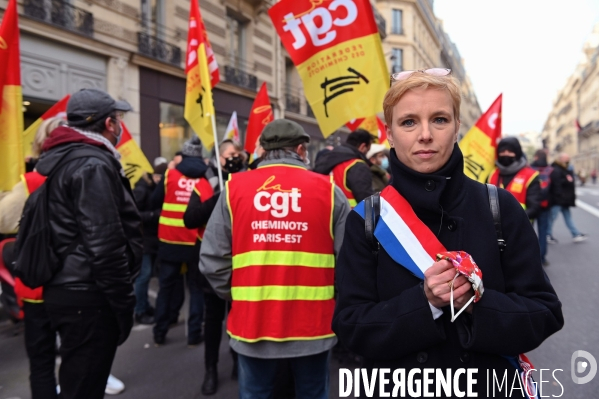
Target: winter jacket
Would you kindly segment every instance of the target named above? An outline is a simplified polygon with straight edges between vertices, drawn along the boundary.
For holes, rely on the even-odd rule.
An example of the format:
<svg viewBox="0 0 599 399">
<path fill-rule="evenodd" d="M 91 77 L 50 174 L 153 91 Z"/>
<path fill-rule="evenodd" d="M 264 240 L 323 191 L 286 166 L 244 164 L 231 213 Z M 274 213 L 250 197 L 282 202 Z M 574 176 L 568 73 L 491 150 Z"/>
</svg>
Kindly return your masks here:
<svg viewBox="0 0 599 399">
<path fill-rule="evenodd" d="M 532 162 L 530 166 L 539 172 L 539 176 L 540 192 L 539 197 L 541 200 L 541 209 L 545 211 L 548 207 L 551 186 L 550 175 L 553 170 L 552 166 L 549 166 L 546 160 L 537 160 Z"/>
<path fill-rule="evenodd" d="M 334 167 L 344 162 L 355 159 L 363 160 L 364 162 L 358 162 L 347 171 L 347 186 L 353 194 L 356 201 L 359 202 L 374 193 L 372 186 L 372 177 L 369 166 L 370 162 L 354 147 L 347 144 L 343 144 L 326 153 L 322 153 L 317 159 L 313 171 L 318 173 L 327 175 L 331 173 Z"/>
<path fill-rule="evenodd" d="M 100 306 L 109 305 L 117 317 L 122 335 L 128 333 L 131 327 L 135 301 L 133 282 L 139 271 L 142 257 L 142 239 L 141 220 L 131 190 L 129 180 L 125 177 L 120 163 L 105 145 L 89 138 L 68 127 L 58 127 L 44 143 L 44 152 L 36 167 L 40 174 L 47 176 L 51 173 L 64 156 L 74 151 L 91 150 L 96 152 L 96 156 L 75 159 L 61 166 L 55 173 L 47 188 L 49 196 L 49 222 L 52 232 L 53 248 L 62 261 L 62 268 L 44 288 L 44 299 L 46 303 L 60 305 Z M 77 243 L 74 249 L 67 252 L 73 243 Z"/>
<path fill-rule="evenodd" d="M 372 187 L 374 192 L 379 192 L 383 190 L 387 186 L 389 182 L 389 176 L 387 172 L 381 166 L 374 164 L 370 165 L 370 169 L 372 176 Z"/>
<path fill-rule="evenodd" d="M 441 309 L 444 313 L 435 320 L 421 280 L 393 260 L 383 247 L 375 257 L 366 239 L 364 219 L 354 211 L 348 216 L 343 246 L 337 262 L 336 276 L 338 297 L 333 323 L 333 330 L 348 349 L 364 357 L 367 367 L 398 369 L 438 369 L 478 368 L 476 390 L 479 397 L 486 397 L 486 372 L 491 369 L 501 376 L 507 369 L 510 382 L 515 370 L 503 356 L 517 355 L 537 348 L 544 340 L 563 326 L 564 321 L 559 300 L 542 267 L 537 237 L 525 212 L 513 196 L 503 189 L 498 189 L 503 235 L 508 247 L 500 254 L 486 187 L 464 176 L 463 156 L 456 143 L 449 163 L 433 174 L 420 174 L 400 163 L 392 148 L 390 155 L 393 179 L 392 185 L 412 206 L 416 214 L 435 235 L 448 251 L 463 250 L 471 255 L 482 271 L 484 290 L 481 300 L 473 305 L 472 315 L 464 312 L 452 324 L 449 307 Z"/>
<path fill-rule="evenodd" d="M 156 185 L 151 176 L 144 174 L 140 180 L 135 185 L 133 192 L 143 224 L 143 242 L 144 254 L 150 254 L 155 255 L 158 250 L 159 241 L 157 236 L 158 232 L 158 223 L 160 215 L 160 208 L 153 208 L 150 199 L 156 187 Z"/>
<path fill-rule="evenodd" d="M 13 188 L 12 190 L 6 193 L 0 199 L 0 234 L 14 234 L 18 229 L 19 222 L 28 196 L 26 187 L 23 181 L 19 181 Z"/>
<path fill-rule="evenodd" d="M 187 262 L 197 256 L 195 246 L 174 244 L 162 242 L 159 242 L 158 253 L 158 258 L 171 262 Z M 203 177 L 209 169 L 209 168 L 201 158 L 183 156 L 182 160 L 175 168 L 186 177 L 193 179 Z M 164 176 L 157 185 L 155 190 L 152 194 L 150 202 L 152 208 L 161 210 L 162 208 L 165 196 L 165 185 L 164 180 Z"/>
<path fill-rule="evenodd" d="M 571 207 L 575 206 L 576 197 L 575 190 L 575 184 L 574 173 L 562 164 L 558 162 L 552 163 L 553 170 L 550 175 L 550 180 L 551 182 L 549 192 L 549 200 L 550 206 L 557 205 L 567 207 Z"/>
</svg>

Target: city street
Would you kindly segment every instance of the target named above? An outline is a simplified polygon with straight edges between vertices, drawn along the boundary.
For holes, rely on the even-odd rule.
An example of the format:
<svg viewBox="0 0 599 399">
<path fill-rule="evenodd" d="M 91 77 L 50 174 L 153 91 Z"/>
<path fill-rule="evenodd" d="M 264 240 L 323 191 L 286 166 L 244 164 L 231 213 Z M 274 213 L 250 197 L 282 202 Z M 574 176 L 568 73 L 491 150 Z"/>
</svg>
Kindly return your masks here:
<svg viewBox="0 0 599 399">
<path fill-rule="evenodd" d="M 563 304 L 566 323 L 564 329 L 547 340 L 541 347 L 528 355 L 537 369 L 550 369 L 543 372 L 543 396 L 560 396 L 563 387 L 563 398 L 596 398 L 599 391 L 599 376 L 586 385 L 576 385 L 571 378 L 571 356 L 575 350 L 586 350 L 599 359 L 599 319 L 597 311 L 597 304 L 599 297 L 599 263 L 595 257 L 599 246 L 599 185 L 578 188 L 578 199 L 584 203 L 573 210 L 573 218 L 579 230 L 589 235 L 589 239 L 582 243 L 574 243 L 560 215 L 554 227 L 554 235 L 560 243 L 549 246 L 548 258 L 551 264 L 545 268 Z M 156 398 L 199 398 L 204 371 L 203 360 L 203 344 L 196 348 L 187 348 L 184 323 L 180 322 L 168 335 L 166 345 L 159 347 L 153 346 L 151 326 L 135 326 L 129 339 L 118 351 L 112 373 L 125 383 L 127 389 L 117 397 L 124 399 L 133 398 L 151 399 Z M 28 366 L 23 341 L 22 331 L 8 322 L 1 322 L 0 327 L 0 399 L 29 399 L 28 376 Z M 221 358 L 219 366 L 220 388 L 215 398 L 237 398 L 237 383 L 231 379 L 232 362 L 225 337 L 221 347 Z M 331 360 L 331 398 L 338 397 L 339 362 Z M 537 373 L 535 380 L 539 383 L 540 379 Z M 593 214 L 580 208 L 588 208 Z"/>
</svg>

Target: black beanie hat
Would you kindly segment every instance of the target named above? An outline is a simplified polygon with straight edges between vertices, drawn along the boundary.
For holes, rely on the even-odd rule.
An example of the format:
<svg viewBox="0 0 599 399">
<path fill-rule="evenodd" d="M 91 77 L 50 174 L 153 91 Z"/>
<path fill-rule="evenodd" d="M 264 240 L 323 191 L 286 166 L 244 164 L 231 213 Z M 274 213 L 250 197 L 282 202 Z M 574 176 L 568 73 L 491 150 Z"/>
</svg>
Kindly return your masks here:
<svg viewBox="0 0 599 399">
<path fill-rule="evenodd" d="M 497 155 L 499 155 L 502 151 L 507 150 L 513 152 L 516 156 L 516 160 L 522 159 L 523 153 L 522 149 L 518 139 L 515 137 L 506 137 L 499 142 L 497 146 Z"/>
</svg>

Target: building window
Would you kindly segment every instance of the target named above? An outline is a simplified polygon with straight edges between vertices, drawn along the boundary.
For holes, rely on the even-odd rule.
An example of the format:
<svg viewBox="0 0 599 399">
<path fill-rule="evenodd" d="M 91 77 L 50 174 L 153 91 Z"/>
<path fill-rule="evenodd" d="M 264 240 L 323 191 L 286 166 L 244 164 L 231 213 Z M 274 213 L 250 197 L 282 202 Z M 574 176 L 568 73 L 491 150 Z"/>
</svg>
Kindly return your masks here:
<svg viewBox="0 0 599 399">
<path fill-rule="evenodd" d="M 227 15 L 227 31 L 229 35 L 228 45 L 229 53 L 229 57 L 231 61 L 230 65 L 241 70 L 245 70 L 246 63 L 245 59 L 246 55 L 246 38 L 247 24 L 244 22 L 232 16 Z"/>
<path fill-rule="evenodd" d="M 392 73 L 396 73 L 399 72 L 403 70 L 403 49 L 393 48 L 392 51 L 391 62 L 392 60 Z"/>
<path fill-rule="evenodd" d="M 160 102 L 160 126 L 161 155 L 167 159 L 172 159 L 176 152 L 180 151 L 185 141 L 192 137 L 194 133 L 184 117 L 184 106 L 165 102 Z"/>
<path fill-rule="evenodd" d="M 394 34 L 403 34 L 402 21 L 402 10 L 397 9 L 393 9 L 392 12 L 392 29 L 391 33 Z"/>
</svg>

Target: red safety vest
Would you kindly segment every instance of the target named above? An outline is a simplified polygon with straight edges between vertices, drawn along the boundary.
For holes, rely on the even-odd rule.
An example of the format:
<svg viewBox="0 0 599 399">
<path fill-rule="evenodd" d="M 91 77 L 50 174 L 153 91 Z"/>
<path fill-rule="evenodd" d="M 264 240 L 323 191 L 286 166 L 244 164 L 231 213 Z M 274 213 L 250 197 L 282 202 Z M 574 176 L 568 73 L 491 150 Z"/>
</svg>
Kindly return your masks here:
<svg viewBox="0 0 599 399">
<path fill-rule="evenodd" d="M 230 175 L 226 190 L 232 229 L 232 265 L 231 294 L 233 300 L 227 323 L 227 332 L 231 337 L 244 342 L 270 341 L 315 340 L 334 336 L 331 325 L 335 303 L 334 296 L 334 248 L 333 227 L 334 185 L 331 179 L 298 166 L 275 164 L 260 167 L 252 171 Z"/>
<path fill-rule="evenodd" d="M 343 192 L 346 196 L 352 209 L 357 205 L 357 201 L 354 196 L 352 192 L 347 185 L 347 174 L 350 169 L 355 165 L 360 162 L 365 163 L 362 159 L 352 159 L 339 164 L 334 167 L 331 173 L 333 177 L 335 183 Z"/>
<path fill-rule="evenodd" d="M 517 173 L 508 185 L 506 189 L 508 191 L 517 199 L 524 209 L 526 209 L 526 199 L 527 189 L 533 180 L 539 173 L 531 167 L 526 166 L 519 171 Z M 495 168 L 491 174 L 489 179 L 489 183 L 504 189 L 503 184 L 499 185 L 499 169 Z"/>
<path fill-rule="evenodd" d="M 165 196 L 159 220 L 158 233 L 158 237 L 160 241 L 171 244 L 184 245 L 194 245 L 196 240 L 197 233 L 197 229 L 187 229 L 184 224 L 183 217 L 193 190 L 199 179 L 189 178 L 184 175 L 176 169 L 169 169 L 165 174 L 164 182 L 165 186 Z"/>
<path fill-rule="evenodd" d="M 214 193 L 213 189 L 208 180 L 204 178 L 200 178 L 200 179 L 194 187 L 194 190 L 199 197 L 201 202 L 203 203 L 213 197 Z M 206 226 L 205 225 L 199 228 L 198 227 L 197 238 L 202 242 L 205 231 Z"/>
<path fill-rule="evenodd" d="M 20 300 L 32 303 L 43 303 L 43 288 L 39 287 L 35 289 L 32 289 L 23 284 L 19 277 L 15 277 L 15 287 L 14 285 L 15 294 Z M 25 186 L 26 190 L 28 196 L 40 187 L 45 181 L 46 177 L 35 171 L 24 174 L 20 176 Z"/>
</svg>

